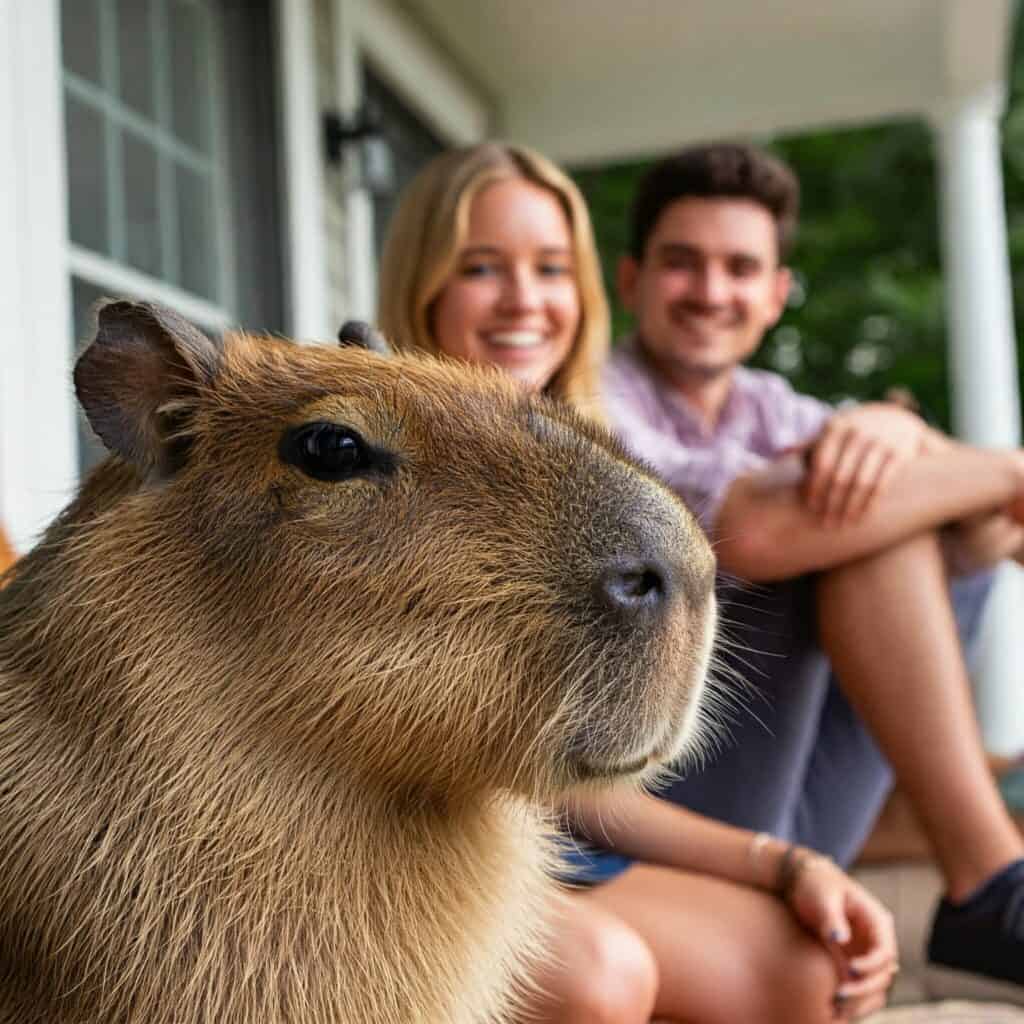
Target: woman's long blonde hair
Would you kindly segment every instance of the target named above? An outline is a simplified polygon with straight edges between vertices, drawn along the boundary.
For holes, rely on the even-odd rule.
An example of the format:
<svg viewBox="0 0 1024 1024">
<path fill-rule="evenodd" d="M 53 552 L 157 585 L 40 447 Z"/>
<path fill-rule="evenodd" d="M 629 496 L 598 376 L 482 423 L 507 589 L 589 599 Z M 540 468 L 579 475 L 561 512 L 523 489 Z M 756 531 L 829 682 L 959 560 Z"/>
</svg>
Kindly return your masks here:
<svg viewBox="0 0 1024 1024">
<path fill-rule="evenodd" d="M 456 267 L 457 257 L 468 230 L 470 206 L 475 196 L 490 183 L 517 177 L 550 191 L 559 201 L 569 220 L 580 309 L 580 326 L 569 357 L 544 389 L 547 394 L 567 401 L 591 415 L 600 416 L 600 375 L 609 347 L 609 316 L 591 224 L 584 201 L 575 184 L 551 161 L 524 146 L 490 142 L 442 153 L 421 170 L 404 192 L 388 228 L 379 273 L 378 322 L 384 334 L 398 350 L 441 352 L 432 332 L 431 307 Z"/>
</svg>

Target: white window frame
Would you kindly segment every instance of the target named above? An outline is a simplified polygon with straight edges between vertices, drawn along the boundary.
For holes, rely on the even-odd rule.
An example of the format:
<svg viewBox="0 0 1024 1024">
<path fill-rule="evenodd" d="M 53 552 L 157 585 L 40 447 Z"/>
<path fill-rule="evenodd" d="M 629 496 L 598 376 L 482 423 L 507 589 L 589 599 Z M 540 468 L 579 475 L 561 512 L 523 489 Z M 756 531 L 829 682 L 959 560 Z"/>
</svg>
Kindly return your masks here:
<svg viewBox="0 0 1024 1024">
<path fill-rule="evenodd" d="M 71 279 L 75 273 L 115 290 L 170 303 L 210 326 L 226 326 L 229 319 L 218 306 L 71 244 L 68 236 L 63 87 L 60 34 L 60 0 L 0 0 L 0 144 L 10 158 L 0 162 L 0 304 L 5 317 L 0 343 L 0 519 L 17 551 L 26 551 L 73 494 L 78 481 L 77 406 L 73 394 Z M 323 186 L 311 0 L 275 0 L 274 13 L 281 43 L 277 72 L 282 103 L 281 132 L 286 187 L 283 199 L 288 267 L 286 330 L 299 336 L 329 338 L 327 272 L 322 210 Z"/>
<path fill-rule="evenodd" d="M 331 337 L 326 231 L 324 212 L 325 187 L 316 76 L 315 23 L 312 0 L 276 0 L 276 15 L 282 119 L 281 131 L 282 173 L 285 185 L 284 216 L 284 242 L 287 279 L 286 327 L 291 336 L 301 339 L 324 340 Z"/>
<path fill-rule="evenodd" d="M 449 145 L 473 144 L 486 137 L 491 120 L 490 108 L 431 39 L 388 0 L 333 0 L 334 52 L 338 110 L 344 115 L 353 116 L 362 102 L 362 67 L 365 61 L 440 138 Z M 373 321 L 376 309 L 376 262 L 372 197 L 358 183 L 358 174 L 352 174 L 353 186 L 347 194 L 345 214 L 347 297 L 350 315 Z"/>
<path fill-rule="evenodd" d="M 206 299 L 110 256 L 70 243 L 68 257 L 71 273 L 104 292 L 129 295 L 174 306 L 179 312 L 207 328 L 222 330 L 238 322 L 230 204 L 227 197 L 227 156 L 223 142 L 225 131 L 221 118 L 224 83 L 212 55 L 222 47 L 217 21 L 211 19 L 212 44 L 207 54 L 207 73 L 214 100 L 212 107 L 214 119 L 210 127 L 212 150 L 201 154 L 174 136 L 166 126 L 135 112 L 110 91 L 112 81 L 97 85 L 62 67 L 63 84 L 69 94 L 101 115 L 108 138 L 107 158 L 108 196 L 115 202 L 108 219 L 113 233 L 110 243 L 115 252 L 120 251 L 124 228 L 123 194 L 121 184 L 123 142 L 118 128 L 151 144 L 154 154 L 171 153 L 177 162 L 204 176 L 211 184 L 213 213 L 215 218 L 213 259 L 217 269 L 217 300 Z M 160 245 L 164 262 L 177 272 L 182 258 L 177 235 L 177 197 L 166 160 L 160 160 L 157 187 L 160 216 Z M 100 6 L 101 60 L 104 79 L 108 79 L 108 61 L 116 65 L 117 41 L 110 1 Z M 157 67 L 166 68 L 169 56 L 166 50 L 167 25 L 155 25 L 153 59 Z M 166 113 L 167 97 L 158 89 L 154 97 L 157 112 Z M 191 0 L 196 7 L 205 7 L 199 0 Z"/>
</svg>

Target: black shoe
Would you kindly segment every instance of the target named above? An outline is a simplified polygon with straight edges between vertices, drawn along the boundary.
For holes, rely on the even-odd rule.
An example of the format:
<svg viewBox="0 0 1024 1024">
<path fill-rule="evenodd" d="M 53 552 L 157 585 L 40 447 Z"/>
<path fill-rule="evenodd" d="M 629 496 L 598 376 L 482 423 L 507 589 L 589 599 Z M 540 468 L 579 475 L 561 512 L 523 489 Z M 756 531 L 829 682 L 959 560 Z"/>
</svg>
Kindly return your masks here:
<svg viewBox="0 0 1024 1024">
<path fill-rule="evenodd" d="M 1024 858 L 1006 867 L 962 903 L 953 904 L 944 899 L 940 901 L 933 920 L 927 948 L 927 986 L 932 997 L 992 1000 L 1024 1005 Z"/>
</svg>

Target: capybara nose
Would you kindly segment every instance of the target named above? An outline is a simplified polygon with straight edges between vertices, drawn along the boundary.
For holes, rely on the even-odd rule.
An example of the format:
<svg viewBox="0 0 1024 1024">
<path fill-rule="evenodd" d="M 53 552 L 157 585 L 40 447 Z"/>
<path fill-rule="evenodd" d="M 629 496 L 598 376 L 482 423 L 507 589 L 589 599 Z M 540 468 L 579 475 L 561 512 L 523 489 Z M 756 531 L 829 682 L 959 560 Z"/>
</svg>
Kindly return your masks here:
<svg viewBox="0 0 1024 1024">
<path fill-rule="evenodd" d="M 619 558 L 604 569 L 600 575 L 598 585 L 598 597 L 609 610 L 626 615 L 649 615 L 659 613 L 668 602 L 670 595 L 670 576 L 668 570 L 653 558 Z"/>
</svg>

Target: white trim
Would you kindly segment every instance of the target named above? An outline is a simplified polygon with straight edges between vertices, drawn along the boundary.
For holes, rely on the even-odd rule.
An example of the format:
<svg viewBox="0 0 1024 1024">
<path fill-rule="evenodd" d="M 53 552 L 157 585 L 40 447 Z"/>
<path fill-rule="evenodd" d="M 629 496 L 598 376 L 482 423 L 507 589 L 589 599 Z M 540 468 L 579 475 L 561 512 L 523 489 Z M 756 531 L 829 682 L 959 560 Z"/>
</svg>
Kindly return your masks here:
<svg viewBox="0 0 1024 1024">
<path fill-rule="evenodd" d="M 488 104 L 450 67 L 450 61 L 422 31 L 396 10 L 389 0 L 332 0 L 335 72 L 338 110 L 352 116 L 362 101 L 362 64 L 366 59 L 397 93 L 447 143 L 455 145 L 477 142 L 486 136 L 490 117 Z M 376 318 L 376 262 L 372 199 L 360 185 L 357 153 L 346 153 L 348 180 L 353 183 L 346 196 L 345 214 L 346 304 L 349 316 L 370 320 Z"/>
<path fill-rule="evenodd" d="M 67 219 L 59 0 L 0 0 L 0 146 L 6 157 L 0 164 L 0 304 L 4 317 L 4 339 L 0 346 L 0 515 L 16 548 L 24 551 L 71 496 L 77 479 L 77 442 L 75 408 L 71 396 L 72 332 L 70 286 L 66 263 Z"/>
<path fill-rule="evenodd" d="M 358 153 L 350 146 L 343 151 L 344 172 L 350 185 L 345 194 L 344 226 L 345 244 L 346 316 L 371 321 L 375 320 L 377 303 L 372 200 L 366 189 L 362 188 L 359 181 L 360 169 Z M 338 110 L 344 116 L 353 117 L 362 99 L 361 51 L 358 28 L 363 0 L 333 0 L 332 18 L 335 35 L 333 48 Z"/>
<path fill-rule="evenodd" d="M 102 256 L 92 251 L 69 243 L 67 262 L 70 273 L 85 280 L 101 289 L 107 289 L 112 293 L 111 297 L 129 297 L 140 300 L 153 301 L 172 307 L 183 316 L 205 328 L 224 329 L 234 326 L 235 320 L 225 307 L 209 302 L 169 283 Z"/>
<path fill-rule="evenodd" d="M 421 115 L 445 140 L 457 145 L 472 144 L 487 135 L 490 119 L 488 106 L 474 89 L 453 69 L 451 61 L 422 30 L 399 12 L 389 0 L 359 0 L 359 16 L 356 27 L 359 45 L 376 69 L 401 96 L 404 101 Z"/>
<path fill-rule="evenodd" d="M 230 196 L 229 170 L 231 166 L 226 121 L 228 117 L 225 75 L 225 62 L 221 57 L 229 49 L 222 22 L 205 3 L 202 8 L 209 31 L 207 39 L 206 68 L 212 101 L 210 106 L 211 118 L 209 126 L 213 172 L 210 178 L 211 215 L 214 219 L 214 259 L 216 264 L 218 304 L 230 310 L 235 318 L 241 318 L 238 306 L 238 278 L 233 211 Z"/>
<path fill-rule="evenodd" d="M 284 179 L 285 245 L 289 299 L 288 332 L 298 338 L 323 340 L 331 336 L 324 208 L 324 179 L 321 150 L 320 117 L 316 87 L 316 62 L 312 0 L 275 0 L 276 11 L 283 122 L 281 128 Z"/>
<path fill-rule="evenodd" d="M 347 286 L 347 317 L 373 322 L 377 319 L 377 270 L 376 263 L 373 202 L 368 192 L 363 187 L 350 190 L 345 199 L 345 271 Z"/>
</svg>

